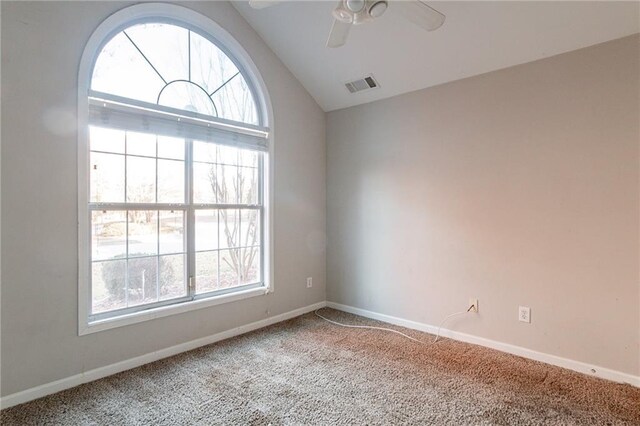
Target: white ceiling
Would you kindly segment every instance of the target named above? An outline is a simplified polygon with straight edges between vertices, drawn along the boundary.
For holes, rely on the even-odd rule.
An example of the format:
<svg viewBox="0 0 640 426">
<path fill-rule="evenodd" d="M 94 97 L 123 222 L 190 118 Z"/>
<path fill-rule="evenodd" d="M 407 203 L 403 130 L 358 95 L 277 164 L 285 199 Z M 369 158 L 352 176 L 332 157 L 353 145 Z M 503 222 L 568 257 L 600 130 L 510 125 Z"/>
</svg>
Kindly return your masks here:
<svg viewBox="0 0 640 426">
<path fill-rule="evenodd" d="M 549 1 L 533 2 L 463 2 L 426 2 L 448 17 L 442 28 L 429 33 L 407 21 L 391 5 L 386 14 L 374 22 L 352 28 L 348 43 L 341 48 L 329 49 L 325 45 L 332 22 L 331 10 L 338 4 L 334 1 L 290 1 L 259 10 L 251 9 L 246 1 L 232 3 L 299 80 L 325 111 L 329 111 L 373 101 L 574 50 L 640 32 L 640 2 L 585 1 L 553 2 Z M 382 87 L 367 92 L 350 94 L 344 86 L 344 82 L 363 77 L 372 72 Z"/>
</svg>

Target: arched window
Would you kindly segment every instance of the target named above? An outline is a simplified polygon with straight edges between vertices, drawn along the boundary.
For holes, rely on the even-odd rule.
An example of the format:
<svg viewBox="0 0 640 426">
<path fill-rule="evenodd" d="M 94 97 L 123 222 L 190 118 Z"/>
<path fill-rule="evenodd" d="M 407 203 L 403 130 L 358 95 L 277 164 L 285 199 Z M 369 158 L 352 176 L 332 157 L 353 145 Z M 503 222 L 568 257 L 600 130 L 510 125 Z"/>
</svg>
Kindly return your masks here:
<svg viewBox="0 0 640 426">
<path fill-rule="evenodd" d="M 210 40 L 196 32 L 179 25 L 167 23 L 149 22 L 131 26 L 116 34 L 103 48 L 96 61 L 91 81 L 91 90 L 121 97 L 240 122 L 257 125 L 258 118 L 250 87 L 233 60 Z"/>
<path fill-rule="evenodd" d="M 80 70 L 79 110 L 80 132 L 79 172 L 80 250 L 80 334 L 265 293 L 271 290 L 269 276 L 268 166 L 270 132 L 266 125 L 266 94 L 247 54 L 222 29 L 203 16 L 175 5 L 135 5 L 109 18 L 95 33 L 87 46 Z M 224 37 L 232 46 L 216 41 Z"/>
</svg>

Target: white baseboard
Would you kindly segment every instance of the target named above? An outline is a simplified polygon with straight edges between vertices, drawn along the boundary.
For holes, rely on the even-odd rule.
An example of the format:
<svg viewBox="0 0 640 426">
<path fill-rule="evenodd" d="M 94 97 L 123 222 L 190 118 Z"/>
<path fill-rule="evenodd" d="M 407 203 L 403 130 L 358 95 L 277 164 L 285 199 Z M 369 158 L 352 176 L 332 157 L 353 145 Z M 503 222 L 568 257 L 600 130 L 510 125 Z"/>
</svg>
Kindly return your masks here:
<svg viewBox="0 0 640 426">
<path fill-rule="evenodd" d="M 311 305 L 202 338 L 177 345 L 65 378 L 16 393 L 0 398 L 0 409 L 6 408 L 34 400 L 64 390 L 165 358 L 281 322 L 304 314 L 326 306 L 365 317 L 433 334 L 437 333 L 437 327 L 430 325 L 357 308 L 332 302 L 320 302 Z M 490 348 L 568 369 L 592 376 L 640 387 L 640 377 L 621 372 L 528 349 L 443 328 L 440 333 L 441 336 Z"/>
<path fill-rule="evenodd" d="M 86 383 L 165 358 L 203 346 L 243 334 L 299 316 L 326 306 L 326 302 L 321 302 L 297 309 L 278 315 L 212 335 L 156 351 L 140 356 L 78 374 L 19 392 L 0 398 L 0 409 L 6 408 L 30 401 Z"/>
<path fill-rule="evenodd" d="M 591 376 L 597 377 L 621 383 L 627 383 L 640 388 L 640 377 L 610 369 L 565 358 L 493 340 L 443 328 L 440 331 L 440 336 L 468 343 L 479 345 L 537 361 L 568 369 Z M 432 325 L 417 322 L 332 302 L 327 302 L 326 306 L 331 308 L 400 326 L 433 334 L 437 334 L 437 327 Z"/>
</svg>

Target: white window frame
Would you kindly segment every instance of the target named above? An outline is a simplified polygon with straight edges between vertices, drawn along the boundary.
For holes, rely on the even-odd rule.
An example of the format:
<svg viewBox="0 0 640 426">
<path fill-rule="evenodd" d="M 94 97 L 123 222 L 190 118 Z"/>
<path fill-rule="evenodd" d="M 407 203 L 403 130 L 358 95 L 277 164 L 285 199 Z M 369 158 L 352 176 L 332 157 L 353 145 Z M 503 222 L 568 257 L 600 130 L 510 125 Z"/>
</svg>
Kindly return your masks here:
<svg viewBox="0 0 640 426">
<path fill-rule="evenodd" d="M 78 334 L 82 335 L 132 324 L 258 296 L 274 292 L 273 220 L 274 144 L 273 113 L 266 86 L 257 68 L 244 48 L 225 30 L 209 18 L 185 7 L 162 3 L 144 3 L 121 9 L 102 22 L 88 40 L 81 59 L 78 78 L 78 270 Z M 263 242 L 264 258 L 262 273 L 264 286 L 217 295 L 143 310 L 90 322 L 91 291 L 90 266 L 91 242 L 89 212 L 89 135 L 90 87 L 93 68 L 104 44 L 119 32 L 128 27 L 152 19 L 177 24 L 207 35 L 224 52 L 235 61 L 238 68 L 251 87 L 261 127 L 268 129 L 266 159 L 263 163 Z M 216 120 L 220 131 L 229 130 L 234 125 L 221 119 Z"/>
</svg>

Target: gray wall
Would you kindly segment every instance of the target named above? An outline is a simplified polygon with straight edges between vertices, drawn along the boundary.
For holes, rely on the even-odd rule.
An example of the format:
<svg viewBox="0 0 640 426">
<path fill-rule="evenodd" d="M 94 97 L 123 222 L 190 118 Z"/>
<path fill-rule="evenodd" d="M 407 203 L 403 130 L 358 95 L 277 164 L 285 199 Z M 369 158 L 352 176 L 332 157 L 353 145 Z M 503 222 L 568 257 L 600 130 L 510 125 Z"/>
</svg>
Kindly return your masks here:
<svg viewBox="0 0 640 426">
<path fill-rule="evenodd" d="M 303 88 L 231 5 L 225 2 L 181 3 L 211 18 L 232 34 L 248 52 L 262 73 L 271 97 L 275 118 L 275 294 L 264 296 L 79 337 L 77 333 L 77 138 L 75 124 L 78 67 L 83 48 L 93 30 L 108 16 L 127 4 L 108 2 L 79 3 L 21 2 L 2 2 L 2 166 L 2 219 L 1 392 L 5 395 L 262 319 L 291 310 L 325 300 L 325 253 L 321 243 L 325 230 L 325 115 Z M 304 279 L 313 275 L 314 287 L 307 290 Z"/>
<path fill-rule="evenodd" d="M 478 297 L 480 314 L 452 320 L 445 327 L 475 335 L 636 375 L 640 373 L 639 181 L 640 39 L 637 35 L 574 52 L 373 103 L 328 113 L 327 123 L 328 169 L 328 300 L 436 326 L 447 314 L 466 309 L 469 297 Z M 532 324 L 517 322 L 518 305 L 531 306 Z"/>
</svg>

